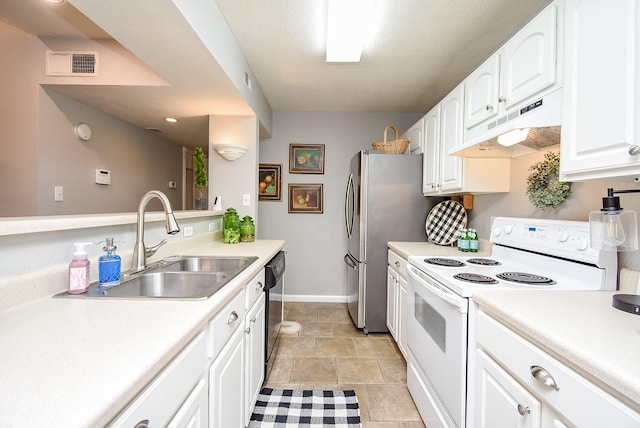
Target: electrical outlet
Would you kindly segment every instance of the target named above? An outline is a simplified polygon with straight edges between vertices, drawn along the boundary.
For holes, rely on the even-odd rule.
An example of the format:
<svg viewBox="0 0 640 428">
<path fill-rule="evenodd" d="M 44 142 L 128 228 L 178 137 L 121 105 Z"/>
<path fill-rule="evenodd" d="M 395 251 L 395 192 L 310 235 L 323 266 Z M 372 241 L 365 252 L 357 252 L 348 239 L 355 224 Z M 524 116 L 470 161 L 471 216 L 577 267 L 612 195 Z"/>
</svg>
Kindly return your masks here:
<svg viewBox="0 0 640 428">
<path fill-rule="evenodd" d="M 250 194 L 246 193 L 244 194 L 243 195 L 243 206 L 249 206 L 250 204 Z"/>
<path fill-rule="evenodd" d="M 193 227 L 191 226 L 187 226 L 183 228 L 183 235 L 184 237 L 188 237 L 193 235 Z"/>
<path fill-rule="evenodd" d="M 221 229 L 222 225 L 222 220 L 220 219 L 216 219 L 211 223 L 209 223 L 209 231 L 216 231 Z"/>
</svg>

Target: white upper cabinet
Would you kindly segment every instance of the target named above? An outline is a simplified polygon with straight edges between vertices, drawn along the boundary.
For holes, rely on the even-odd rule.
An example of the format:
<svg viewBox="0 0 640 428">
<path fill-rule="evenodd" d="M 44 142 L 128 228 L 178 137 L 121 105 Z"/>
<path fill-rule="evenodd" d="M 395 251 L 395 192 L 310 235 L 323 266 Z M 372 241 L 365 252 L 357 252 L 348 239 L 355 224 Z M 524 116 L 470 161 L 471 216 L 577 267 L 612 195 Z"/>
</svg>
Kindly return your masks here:
<svg viewBox="0 0 640 428">
<path fill-rule="evenodd" d="M 423 159 L 423 195 L 449 195 L 459 193 L 483 193 L 508 192 L 510 184 L 510 159 L 503 159 L 465 158 L 449 155 L 448 151 L 463 143 L 464 130 L 463 125 L 464 91 L 464 85 L 460 84 L 425 116 L 425 151 Z"/>
<path fill-rule="evenodd" d="M 561 179 L 569 181 L 584 180 L 631 180 L 640 175 L 640 142 L 638 136 L 640 89 L 638 61 L 640 57 L 639 17 L 637 0 L 622 0 L 611 2 L 596 0 L 566 0 L 566 6 L 564 116 L 561 139 Z"/>
<path fill-rule="evenodd" d="M 510 39 L 494 54 L 465 79 L 465 128 L 470 129 L 491 118 L 505 115 L 509 109 L 530 98 L 541 95 L 547 90 L 555 89 L 559 84 L 557 77 L 557 24 L 558 6 L 554 3 L 546 8 Z M 476 136 L 472 133 L 470 137 Z"/>
<path fill-rule="evenodd" d="M 409 151 L 412 154 L 422 154 L 424 150 L 424 123 L 425 119 L 423 117 L 404 133 L 401 137 L 410 140 Z"/>
</svg>

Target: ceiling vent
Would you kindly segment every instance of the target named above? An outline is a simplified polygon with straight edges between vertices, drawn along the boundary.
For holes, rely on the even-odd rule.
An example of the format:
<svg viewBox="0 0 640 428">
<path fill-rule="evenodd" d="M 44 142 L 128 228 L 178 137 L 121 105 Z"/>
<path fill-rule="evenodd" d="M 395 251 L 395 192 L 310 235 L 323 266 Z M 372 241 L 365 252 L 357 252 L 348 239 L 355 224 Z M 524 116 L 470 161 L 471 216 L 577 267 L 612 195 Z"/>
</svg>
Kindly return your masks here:
<svg viewBox="0 0 640 428">
<path fill-rule="evenodd" d="M 48 50 L 46 53 L 46 76 L 98 76 L 98 52 L 80 51 L 54 51 Z"/>
</svg>

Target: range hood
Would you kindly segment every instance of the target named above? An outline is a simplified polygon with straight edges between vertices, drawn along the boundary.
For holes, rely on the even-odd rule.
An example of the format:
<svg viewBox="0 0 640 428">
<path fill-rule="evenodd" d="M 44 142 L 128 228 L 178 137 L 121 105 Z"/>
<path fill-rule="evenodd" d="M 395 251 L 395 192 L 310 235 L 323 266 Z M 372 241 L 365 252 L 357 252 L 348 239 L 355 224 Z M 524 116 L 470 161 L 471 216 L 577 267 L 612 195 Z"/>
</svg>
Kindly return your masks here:
<svg viewBox="0 0 640 428">
<path fill-rule="evenodd" d="M 562 87 L 546 95 L 531 102 L 512 108 L 496 119 L 479 125 L 467 131 L 464 144 L 451 149 L 447 154 L 455 156 L 483 158 L 508 158 L 521 156 L 554 146 L 560 143 L 560 129 L 562 122 Z M 498 143 L 497 138 L 501 135 L 512 130 L 530 128 L 528 136 L 524 141 L 511 146 L 505 146 Z"/>
</svg>

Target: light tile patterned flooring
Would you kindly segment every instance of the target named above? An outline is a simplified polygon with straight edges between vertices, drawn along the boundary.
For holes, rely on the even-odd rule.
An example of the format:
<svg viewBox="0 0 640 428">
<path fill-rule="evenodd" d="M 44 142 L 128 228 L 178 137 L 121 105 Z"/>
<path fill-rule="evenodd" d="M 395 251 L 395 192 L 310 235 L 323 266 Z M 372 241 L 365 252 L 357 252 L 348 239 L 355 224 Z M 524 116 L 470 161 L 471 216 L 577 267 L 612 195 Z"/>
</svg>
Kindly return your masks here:
<svg viewBox="0 0 640 428">
<path fill-rule="evenodd" d="M 363 428 L 425 428 L 406 385 L 406 364 L 393 338 L 388 334 L 372 333 L 367 336 L 355 327 L 348 313 L 346 304 L 285 302 L 284 320 L 298 322 L 302 327 L 300 331 L 281 335 L 279 349 L 271 374 L 265 385 L 274 388 L 305 389 L 353 389 L 357 393 Z"/>
</svg>

